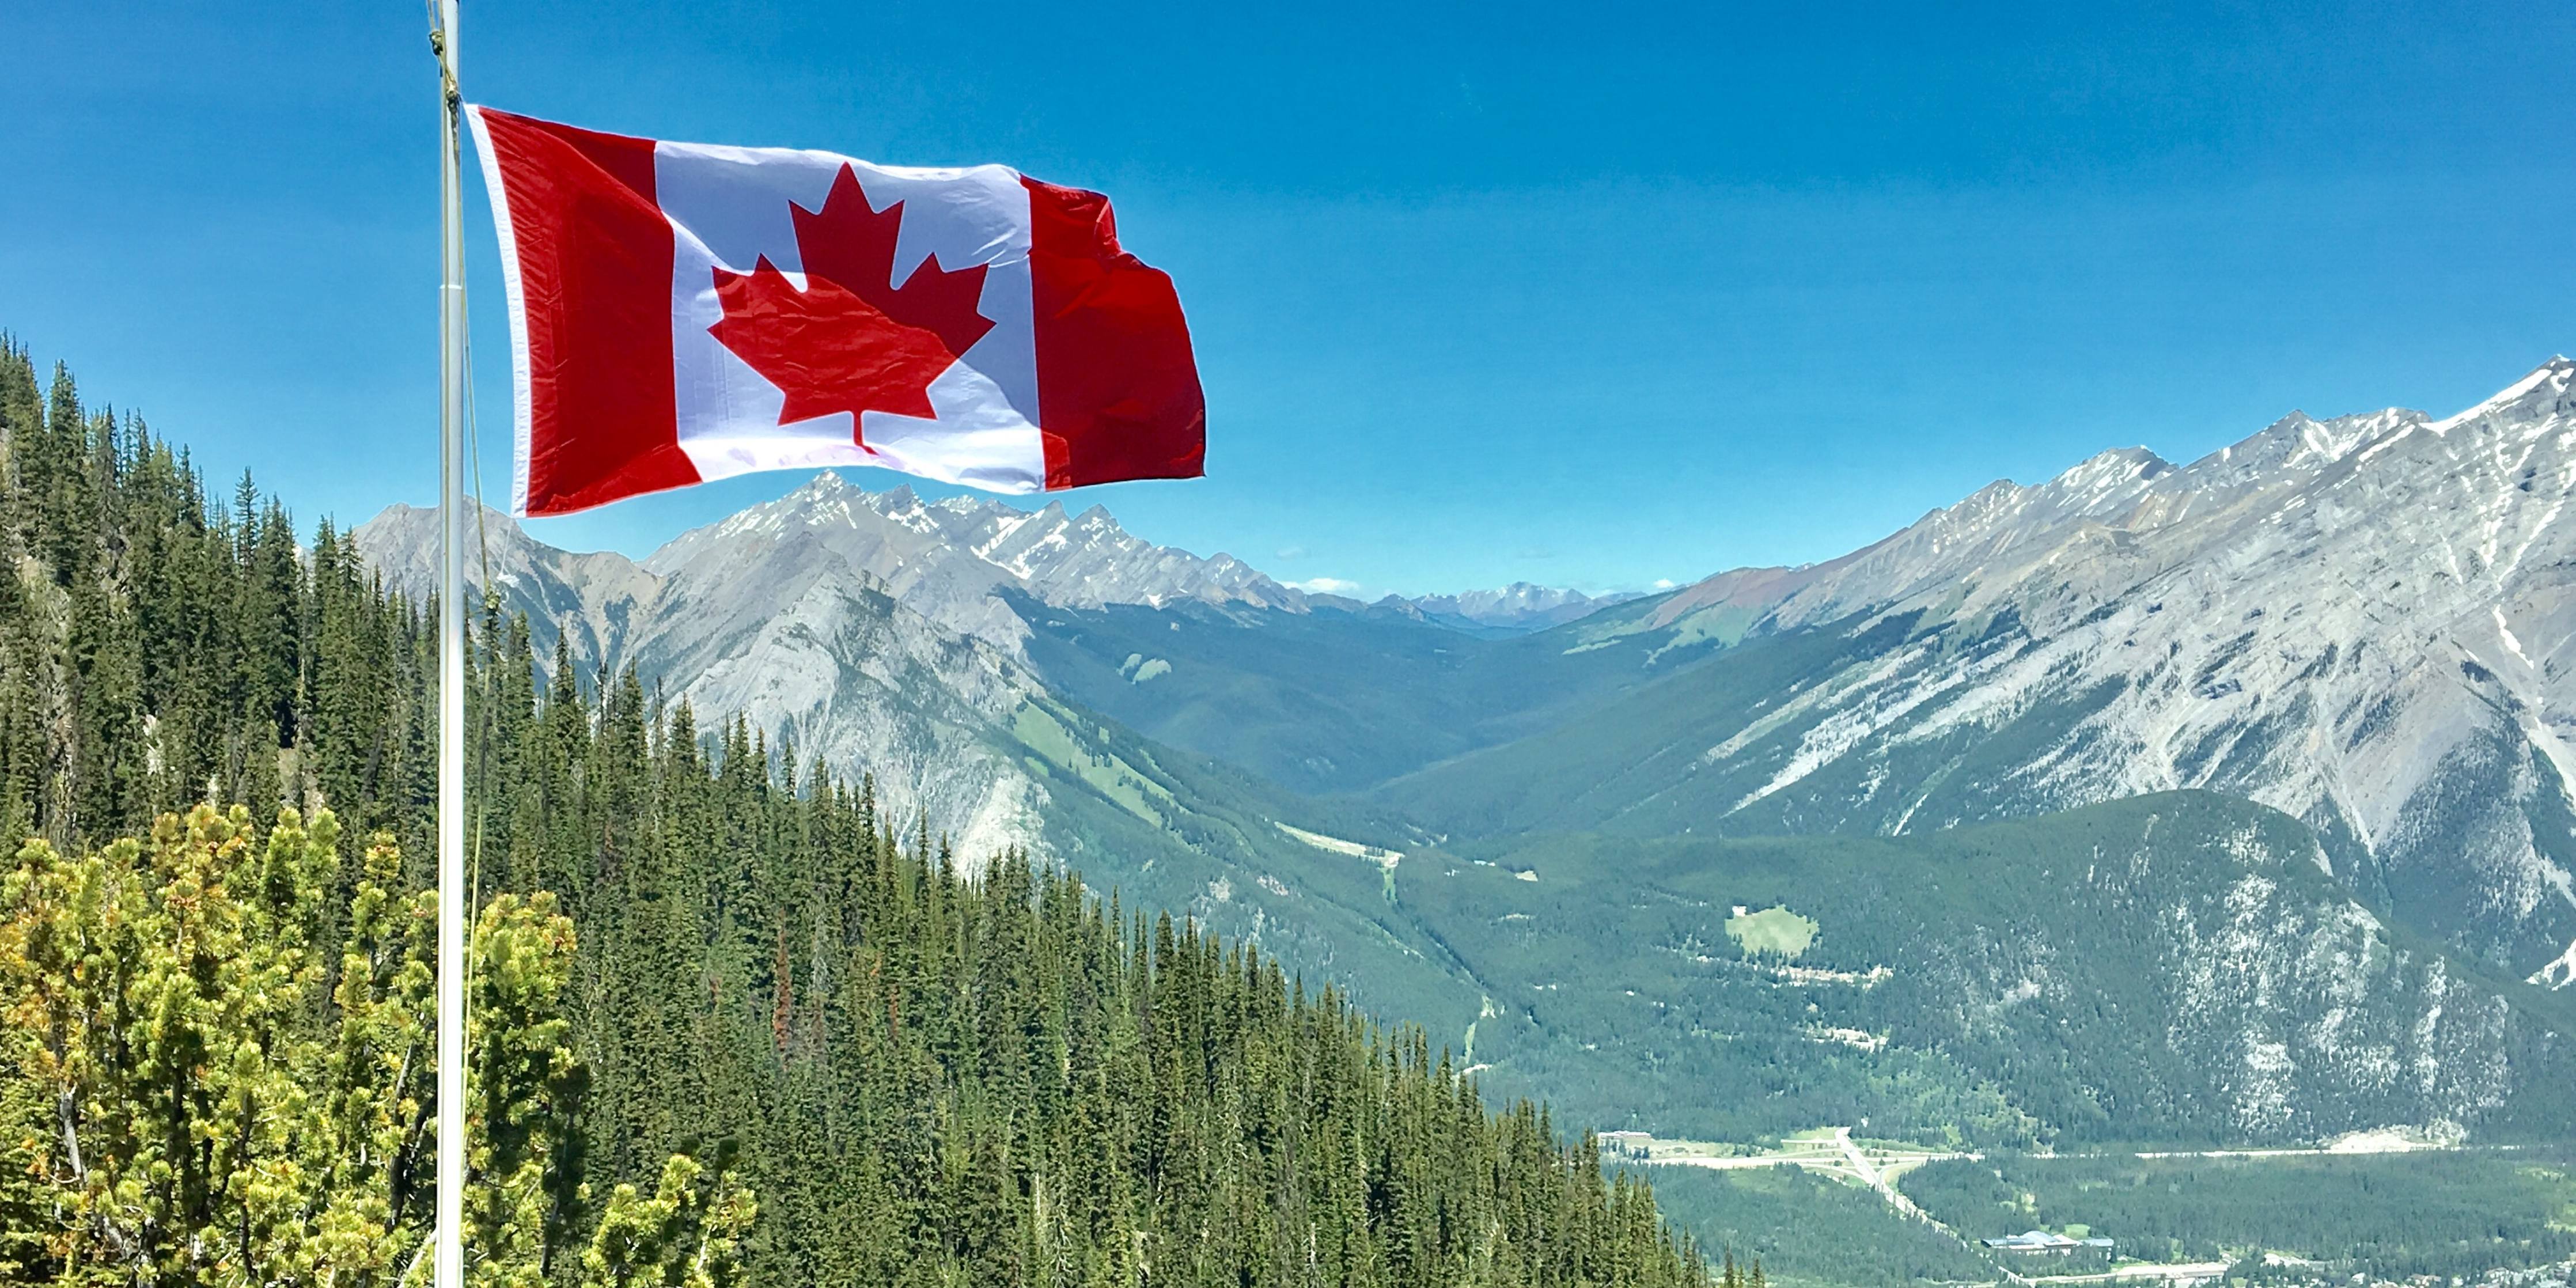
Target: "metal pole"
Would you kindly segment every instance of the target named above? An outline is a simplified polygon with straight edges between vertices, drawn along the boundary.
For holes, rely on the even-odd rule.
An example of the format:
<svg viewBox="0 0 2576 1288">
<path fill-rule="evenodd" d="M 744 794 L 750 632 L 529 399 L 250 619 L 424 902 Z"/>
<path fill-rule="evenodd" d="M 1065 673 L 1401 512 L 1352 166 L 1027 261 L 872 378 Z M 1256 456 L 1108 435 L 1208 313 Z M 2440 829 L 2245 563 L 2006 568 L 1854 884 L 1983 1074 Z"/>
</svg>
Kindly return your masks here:
<svg viewBox="0 0 2576 1288">
<path fill-rule="evenodd" d="M 467 903 L 464 832 L 464 392 L 465 313 L 460 160 L 461 97 L 456 76 L 458 1 L 438 0 L 437 52 L 441 66 L 441 120 L 442 278 L 440 292 L 441 382 L 441 571 L 439 587 L 439 678 L 437 839 L 439 917 L 437 961 L 437 1125 L 434 1280 L 435 1288 L 463 1288 L 462 1209 L 465 1166 L 465 975 Z"/>
</svg>

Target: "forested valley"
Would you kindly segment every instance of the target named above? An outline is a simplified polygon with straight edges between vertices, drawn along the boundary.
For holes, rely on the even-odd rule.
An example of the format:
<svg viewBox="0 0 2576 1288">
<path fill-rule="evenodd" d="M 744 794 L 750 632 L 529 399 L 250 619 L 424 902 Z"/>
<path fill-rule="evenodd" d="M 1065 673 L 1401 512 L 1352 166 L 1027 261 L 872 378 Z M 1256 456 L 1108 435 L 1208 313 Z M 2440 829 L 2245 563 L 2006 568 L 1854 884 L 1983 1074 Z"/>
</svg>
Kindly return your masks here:
<svg viewBox="0 0 2576 1288">
<path fill-rule="evenodd" d="M 591 675 L 533 650 L 527 624 L 485 608 L 472 635 L 468 741 L 475 876 L 468 1256 L 475 1283 L 1666 1285 L 1708 1281 L 1699 1253 L 1666 1231 L 1650 1194 L 1526 1102 L 1494 1110 L 1420 1033 L 1362 1016 L 1326 981 L 1291 979 L 1259 951 L 1087 889 L 1077 876 L 1019 854 L 960 855 L 916 821 L 887 816 L 872 790 L 735 721 L 706 723 L 627 674 Z M 84 405 L 66 371 L 41 381 L 24 347 L 0 345 L 0 821 L 13 846 L 0 878 L 0 1281 L 92 1284 L 423 1283 L 431 1195 L 433 613 L 382 586 L 328 521 L 302 544 L 285 508 L 244 479 L 228 498 L 210 497 L 197 464 L 135 417 Z"/>
</svg>

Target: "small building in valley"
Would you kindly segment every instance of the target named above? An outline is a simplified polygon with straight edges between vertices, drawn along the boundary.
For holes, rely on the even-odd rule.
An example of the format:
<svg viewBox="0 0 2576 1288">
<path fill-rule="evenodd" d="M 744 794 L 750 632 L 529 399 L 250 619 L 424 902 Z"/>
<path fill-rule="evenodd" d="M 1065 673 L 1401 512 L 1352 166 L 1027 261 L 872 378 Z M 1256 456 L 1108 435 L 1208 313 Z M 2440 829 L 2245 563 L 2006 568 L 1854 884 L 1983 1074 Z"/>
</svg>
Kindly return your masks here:
<svg viewBox="0 0 2576 1288">
<path fill-rule="evenodd" d="M 1981 1239 L 1982 1244 L 1990 1250 L 2009 1253 L 2069 1255 L 2080 1250 L 2108 1254 L 2113 1246 L 2113 1239 L 2097 1237 L 2076 1238 L 2043 1230 L 2034 1229 L 2020 1234 Z"/>
</svg>

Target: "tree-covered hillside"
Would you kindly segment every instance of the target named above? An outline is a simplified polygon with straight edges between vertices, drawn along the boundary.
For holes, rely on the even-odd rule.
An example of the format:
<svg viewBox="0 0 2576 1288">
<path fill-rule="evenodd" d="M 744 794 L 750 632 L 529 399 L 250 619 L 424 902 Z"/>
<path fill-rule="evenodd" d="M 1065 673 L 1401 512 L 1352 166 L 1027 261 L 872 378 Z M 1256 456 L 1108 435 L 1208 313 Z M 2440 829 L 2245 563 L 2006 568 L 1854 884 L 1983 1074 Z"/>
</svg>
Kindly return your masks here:
<svg viewBox="0 0 2576 1288">
<path fill-rule="evenodd" d="M 1418 1033 L 1377 1028 L 1327 984 L 1289 979 L 1263 954 L 1094 897 L 1075 876 L 1004 854 L 969 877 L 946 845 L 741 723 L 707 732 L 636 679 L 539 664 L 524 624 L 485 614 L 475 640 L 469 741 L 484 930 L 476 999 L 516 999 L 477 1055 L 477 1193 L 518 1196 L 490 1218 L 522 1241 L 480 1247 L 482 1282 L 713 1282 L 733 1254 L 751 1282 L 861 1284 L 1682 1284 L 1705 1274 L 1664 1230 L 1644 1186 L 1610 1175 L 1527 1103 L 1493 1113 Z M 23 348 L 0 355 L 0 827 L 26 837 L 0 901 L 0 1109 L 10 1116 L 8 1277 L 69 1282 L 391 1282 L 424 1234 L 429 1100 L 419 902 L 426 875 L 432 641 L 420 607 L 384 590 L 330 524 L 300 547 L 285 511 L 249 487 L 212 504 L 191 461 L 132 418 L 85 407 L 62 370 L 42 388 Z M 153 821 L 206 802 L 246 804 L 253 813 Z M 345 862 L 333 835 L 378 836 L 365 862 Z M 317 1178 L 363 1138 L 362 1176 Z M 263 838 L 251 817 L 302 814 Z M 757 1204 L 735 1253 L 720 1248 Z"/>
<path fill-rule="evenodd" d="M 1630 838 L 1587 834 L 1511 838 L 1407 856 L 1393 882 L 1400 908 L 1483 984 L 1489 1003 L 1472 1030 L 1472 1053 L 1491 1088 L 1559 1087 L 1558 1103 L 1598 1127 L 1631 1126 L 1669 1136 L 1750 1142 L 1826 1124 L 1868 1125 L 1873 1135 L 1976 1147 L 2301 1144 L 2388 1125 L 2449 1123 L 2482 1140 L 2565 1140 L 2575 1130 L 2573 1016 L 2562 995 L 2492 975 L 2357 904 L 2320 865 L 2316 838 L 2286 815 L 2208 792 L 2146 796 L 2038 818 L 1899 837 Z"/>
</svg>

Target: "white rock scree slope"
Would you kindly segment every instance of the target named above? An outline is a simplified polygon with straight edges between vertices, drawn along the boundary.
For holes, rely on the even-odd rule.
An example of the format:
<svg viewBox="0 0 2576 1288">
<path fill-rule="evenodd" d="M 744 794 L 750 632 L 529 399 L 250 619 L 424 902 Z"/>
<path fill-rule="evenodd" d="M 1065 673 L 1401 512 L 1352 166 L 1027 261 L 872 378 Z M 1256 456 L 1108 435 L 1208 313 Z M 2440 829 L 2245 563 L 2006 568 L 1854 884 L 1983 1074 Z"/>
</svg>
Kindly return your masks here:
<svg viewBox="0 0 2576 1288">
<path fill-rule="evenodd" d="M 2576 764 L 2576 525 L 2564 520 L 2576 473 L 2576 365 L 2559 358 L 2455 417 L 2392 410 L 2320 421 L 2298 413 L 2231 447 L 2179 468 L 2140 448 L 2105 452 L 2034 488 L 2000 482 L 1874 545 L 1823 565 L 1723 573 L 1660 601 L 1619 631 L 1861 632 L 1903 622 L 1892 643 L 1800 683 L 1792 697 L 1700 746 L 1686 777 L 1726 780 L 1714 815 L 1828 817 L 1835 828 L 1893 833 L 2062 808 L 2179 787 L 2208 787 L 2276 807 L 2310 824 L 2348 884 L 2491 966 L 2564 987 L 2576 960 L 2569 781 Z"/>
</svg>

